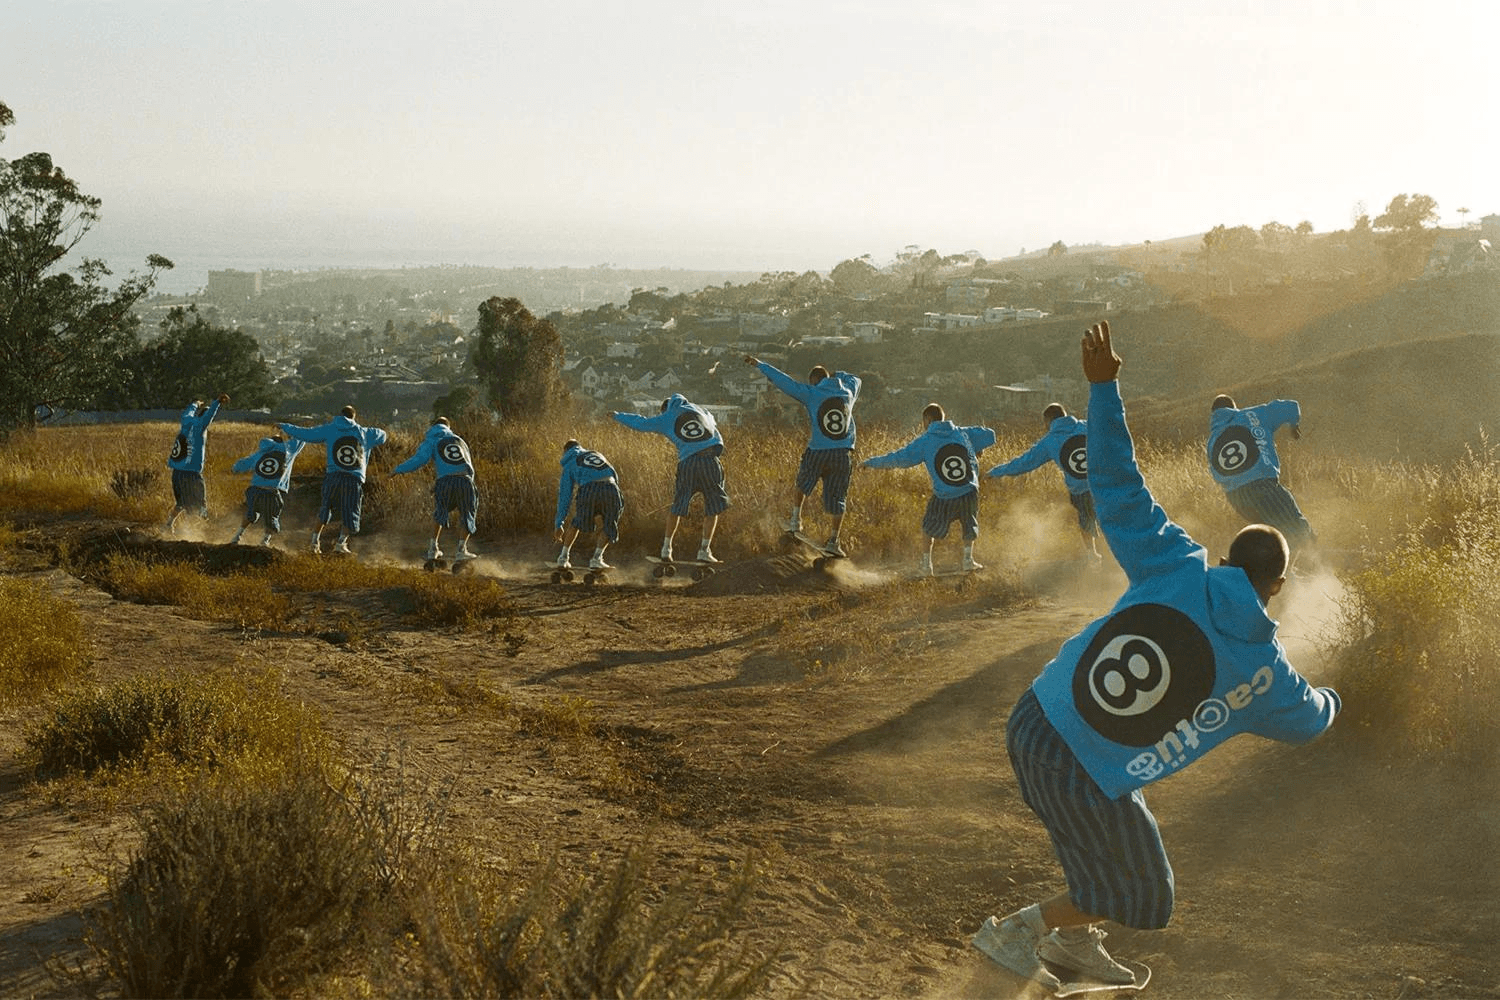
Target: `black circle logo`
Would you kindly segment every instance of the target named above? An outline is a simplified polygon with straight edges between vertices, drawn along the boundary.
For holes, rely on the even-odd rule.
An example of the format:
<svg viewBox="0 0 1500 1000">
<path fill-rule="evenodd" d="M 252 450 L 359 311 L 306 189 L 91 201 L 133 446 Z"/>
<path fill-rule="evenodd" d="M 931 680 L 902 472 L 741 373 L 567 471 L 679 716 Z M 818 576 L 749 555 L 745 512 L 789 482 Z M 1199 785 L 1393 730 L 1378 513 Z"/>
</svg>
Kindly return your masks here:
<svg viewBox="0 0 1500 1000">
<path fill-rule="evenodd" d="M 1072 686 L 1074 704 L 1082 719 L 1105 739 L 1128 746 L 1143 747 L 1153 745 L 1180 720 L 1192 718 L 1199 705 L 1211 696 L 1216 675 L 1213 648 L 1202 631 L 1186 614 L 1165 605 L 1145 604 L 1130 606 L 1109 619 L 1095 635 L 1076 666 Z"/>
<path fill-rule="evenodd" d="M 608 465 L 607 460 L 599 453 L 592 451 L 586 451 L 579 455 L 577 459 L 578 465 L 587 467 L 593 469 L 605 469 Z"/>
<path fill-rule="evenodd" d="M 181 461 L 188 457 L 189 449 L 188 439 L 185 434 L 179 433 L 174 441 L 170 454 L 171 461 Z"/>
<path fill-rule="evenodd" d="M 331 451 L 331 455 L 335 465 L 344 470 L 357 470 L 363 466 L 363 446 L 359 437 L 347 436 L 336 440 Z"/>
<path fill-rule="evenodd" d="M 973 478 L 974 468 L 968 451 L 962 444 L 950 443 L 940 448 L 933 458 L 933 466 L 939 479 L 946 484 L 956 486 L 965 484 Z"/>
<path fill-rule="evenodd" d="M 843 399 L 838 397 L 831 397 L 821 403 L 817 412 L 817 423 L 823 435 L 832 440 L 842 440 L 848 437 L 852 422 L 850 412 Z"/>
<path fill-rule="evenodd" d="M 1065 475 L 1075 479 L 1087 479 L 1087 458 L 1086 435 L 1078 434 L 1072 436 L 1064 442 L 1059 452 L 1058 462 Z"/>
<path fill-rule="evenodd" d="M 677 437 L 683 441 L 692 442 L 700 441 L 711 437 L 712 433 L 702 415 L 689 411 L 680 415 L 675 422 L 674 431 Z"/>
<path fill-rule="evenodd" d="M 272 451 L 262 455 L 256 463 L 256 472 L 262 479 L 279 479 L 285 460 L 285 453 L 280 451 Z"/>
<path fill-rule="evenodd" d="M 1211 460 L 1214 468 L 1223 476 L 1234 476 L 1243 472 L 1252 467 L 1260 459 L 1260 449 L 1249 429 L 1242 426 L 1230 426 L 1215 441 L 1211 450 Z"/>
<path fill-rule="evenodd" d="M 441 456 L 446 463 L 452 465 L 469 465 L 469 453 L 465 442 L 461 438 L 447 438 L 439 448 Z"/>
</svg>

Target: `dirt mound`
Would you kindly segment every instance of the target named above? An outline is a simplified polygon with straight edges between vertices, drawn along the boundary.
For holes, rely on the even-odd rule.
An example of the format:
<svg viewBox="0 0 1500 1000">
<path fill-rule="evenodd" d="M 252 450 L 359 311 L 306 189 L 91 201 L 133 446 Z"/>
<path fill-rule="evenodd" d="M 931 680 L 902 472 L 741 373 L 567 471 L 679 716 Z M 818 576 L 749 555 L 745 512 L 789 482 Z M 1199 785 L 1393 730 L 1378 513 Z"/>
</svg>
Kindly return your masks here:
<svg viewBox="0 0 1500 1000">
<path fill-rule="evenodd" d="M 73 565 L 90 565 L 103 562 L 111 555 L 120 553 L 155 562 L 191 563 L 210 573 L 221 574 L 241 569 L 266 567 L 285 557 L 285 553 L 272 548 L 255 545 L 239 545 L 159 538 L 152 532 L 145 532 L 126 524 L 86 527 L 53 538 L 52 545 L 59 555 L 65 555 Z"/>
</svg>

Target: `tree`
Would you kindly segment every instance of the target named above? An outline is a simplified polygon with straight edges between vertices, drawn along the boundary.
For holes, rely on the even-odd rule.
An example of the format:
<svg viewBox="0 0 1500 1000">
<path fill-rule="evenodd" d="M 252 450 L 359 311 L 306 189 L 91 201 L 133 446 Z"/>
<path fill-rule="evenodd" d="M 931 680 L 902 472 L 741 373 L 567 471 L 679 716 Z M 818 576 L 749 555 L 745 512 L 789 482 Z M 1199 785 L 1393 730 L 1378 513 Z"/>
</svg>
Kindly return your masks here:
<svg viewBox="0 0 1500 1000">
<path fill-rule="evenodd" d="M 1068 251 L 1068 247 L 1063 240 L 1057 240 L 1048 248 L 1047 255 L 1050 257 L 1056 257 L 1065 255 Z"/>
<path fill-rule="evenodd" d="M 98 220 L 101 199 L 87 195 L 42 151 L 11 161 L 0 158 L 0 432 L 31 423 L 37 406 L 45 402 L 81 408 L 124 386 L 130 377 L 127 362 L 137 349 L 135 303 L 153 288 L 158 273 L 173 266 L 171 261 L 155 253 L 147 257 L 147 273 L 129 275 L 113 293 L 100 284 L 111 272 L 100 259 L 83 258 L 75 275 L 57 270 L 64 257 L 77 247 Z M 0 102 L 0 142 L 15 115 Z"/>
<path fill-rule="evenodd" d="M 561 339 L 555 326 L 548 320 L 536 318 L 517 298 L 495 296 L 480 304 L 478 325 L 475 330 L 468 358 L 469 369 L 487 389 L 489 404 L 509 419 L 543 416 L 567 401 L 568 391 L 561 377 L 563 351 Z"/>
<path fill-rule="evenodd" d="M 1373 220 L 1373 227 L 1378 230 L 1390 230 L 1409 233 L 1419 229 L 1426 223 L 1437 220 L 1437 206 L 1435 200 L 1429 196 L 1420 194 L 1411 196 L 1400 194 L 1392 199 L 1384 212 Z"/>
<path fill-rule="evenodd" d="M 225 392 L 241 407 L 268 406 L 278 401 L 272 378 L 255 339 L 240 331 L 217 326 L 198 313 L 196 306 L 172 308 L 160 325 L 164 335 L 141 348 L 132 367 L 138 375 L 133 388 L 134 404 L 146 408 L 181 405 L 189 400 Z"/>
</svg>

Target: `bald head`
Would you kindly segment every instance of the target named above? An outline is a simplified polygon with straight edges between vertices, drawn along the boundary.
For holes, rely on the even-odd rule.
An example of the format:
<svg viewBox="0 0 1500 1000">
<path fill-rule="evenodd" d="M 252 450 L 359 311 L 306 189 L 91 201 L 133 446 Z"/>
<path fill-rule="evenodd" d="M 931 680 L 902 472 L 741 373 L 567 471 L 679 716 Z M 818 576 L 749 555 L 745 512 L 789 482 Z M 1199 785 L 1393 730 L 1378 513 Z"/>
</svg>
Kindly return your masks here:
<svg viewBox="0 0 1500 1000">
<path fill-rule="evenodd" d="M 1231 543 L 1227 559 L 1222 564 L 1242 568 L 1264 604 L 1282 588 L 1290 558 L 1289 547 L 1283 534 L 1274 527 L 1263 524 L 1253 524 L 1243 527 Z"/>
</svg>

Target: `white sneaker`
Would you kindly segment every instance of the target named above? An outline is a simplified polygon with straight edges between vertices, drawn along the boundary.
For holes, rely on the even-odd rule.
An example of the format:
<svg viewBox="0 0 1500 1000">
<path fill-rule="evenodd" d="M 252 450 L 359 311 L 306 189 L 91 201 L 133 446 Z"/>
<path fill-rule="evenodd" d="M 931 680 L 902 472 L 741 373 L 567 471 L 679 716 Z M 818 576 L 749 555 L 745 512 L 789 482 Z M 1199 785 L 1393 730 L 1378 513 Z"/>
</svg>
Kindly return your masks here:
<svg viewBox="0 0 1500 1000">
<path fill-rule="evenodd" d="M 230 544 L 233 545 L 239 545 L 243 532 L 243 528 L 232 537 Z"/>
<path fill-rule="evenodd" d="M 570 549 L 563 549 L 556 560 L 556 568 L 565 569 L 571 568 L 570 553 Z"/>
<path fill-rule="evenodd" d="M 175 527 L 176 515 L 167 519 L 163 526 L 163 530 L 170 535 L 175 535 Z"/>
<path fill-rule="evenodd" d="M 802 529 L 800 518 L 795 516 L 784 522 L 785 530 L 790 533 L 800 533 Z"/>
<path fill-rule="evenodd" d="M 1131 970 L 1112 959 L 1101 944 L 1106 932 L 1090 924 L 1084 927 L 1056 929 L 1042 939 L 1037 948 L 1039 956 L 1048 961 L 1107 983 L 1116 984 L 1133 984 L 1136 978 Z"/>
<path fill-rule="evenodd" d="M 311 533 L 310 550 L 312 553 L 317 554 L 321 552 L 320 539 L 320 533 L 316 530 Z"/>
<path fill-rule="evenodd" d="M 714 556 L 709 545 L 704 545 L 700 547 L 697 556 L 697 561 L 705 563 L 714 564 L 722 563 L 723 561 Z"/>
<path fill-rule="evenodd" d="M 602 554 L 596 553 L 589 561 L 588 568 L 592 570 L 601 570 L 612 569 L 613 567 L 605 562 Z"/>
<path fill-rule="evenodd" d="M 1037 947 L 1041 936 L 1039 932 L 1014 916 L 1001 920 L 994 916 L 989 916 L 971 940 L 973 946 L 1001 966 L 1025 978 L 1034 980 L 1048 990 L 1057 990 L 1061 985 L 1060 980 L 1042 965 L 1037 953 Z"/>
<path fill-rule="evenodd" d="M 984 568 L 984 565 L 978 562 L 970 555 L 965 555 L 963 562 L 963 569 L 967 572 L 977 571 Z"/>
<path fill-rule="evenodd" d="M 434 542 L 430 544 L 425 556 L 426 560 L 430 561 L 442 558 L 443 554 L 442 550 L 438 547 L 437 543 Z"/>
<path fill-rule="evenodd" d="M 347 538 L 340 536 L 333 549 L 334 553 L 347 554 L 352 554 L 348 544 Z"/>
<path fill-rule="evenodd" d="M 456 551 L 455 558 L 459 560 L 467 560 L 477 558 L 476 554 L 468 548 L 467 540 L 461 540 Z"/>
<path fill-rule="evenodd" d="M 272 533 L 267 533 L 263 538 L 260 545 L 264 547 L 270 547 L 272 544 Z"/>
<path fill-rule="evenodd" d="M 671 540 L 664 540 L 660 554 L 661 559 L 668 562 L 672 561 L 673 556 L 673 552 Z"/>
<path fill-rule="evenodd" d="M 846 557 L 846 552 L 842 547 L 837 536 L 833 536 L 828 539 L 824 546 L 824 551 L 830 555 L 842 558 Z"/>
<path fill-rule="evenodd" d="M 919 560 L 918 573 L 924 576 L 931 576 L 933 573 L 933 566 L 931 554 L 927 553 L 922 555 Z"/>
</svg>

